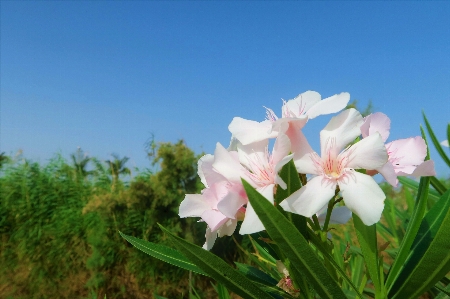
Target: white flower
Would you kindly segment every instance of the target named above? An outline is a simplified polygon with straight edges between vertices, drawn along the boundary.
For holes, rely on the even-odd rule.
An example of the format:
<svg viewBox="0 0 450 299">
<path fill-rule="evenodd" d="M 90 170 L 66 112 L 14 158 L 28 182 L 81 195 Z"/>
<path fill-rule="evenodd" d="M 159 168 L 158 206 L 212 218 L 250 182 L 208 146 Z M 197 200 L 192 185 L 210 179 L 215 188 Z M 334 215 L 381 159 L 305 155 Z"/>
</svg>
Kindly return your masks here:
<svg viewBox="0 0 450 299">
<path fill-rule="evenodd" d="M 318 212 L 334 196 L 338 185 L 345 204 L 353 213 L 357 214 L 366 225 L 371 225 L 379 221 L 384 205 L 385 194 L 371 176 L 356 171 L 355 169 L 376 169 L 386 163 L 388 156 L 381 136 L 377 133 L 364 139 L 349 147 L 346 147 L 360 135 L 360 129 L 363 119 L 359 112 L 354 109 L 348 109 L 333 118 L 320 133 L 321 149 L 321 156 L 314 152 L 306 141 L 292 146 L 296 168 L 299 172 L 314 175 L 307 184 L 287 198 L 280 204 L 285 210 L 309 217 Z"/>
</svg>

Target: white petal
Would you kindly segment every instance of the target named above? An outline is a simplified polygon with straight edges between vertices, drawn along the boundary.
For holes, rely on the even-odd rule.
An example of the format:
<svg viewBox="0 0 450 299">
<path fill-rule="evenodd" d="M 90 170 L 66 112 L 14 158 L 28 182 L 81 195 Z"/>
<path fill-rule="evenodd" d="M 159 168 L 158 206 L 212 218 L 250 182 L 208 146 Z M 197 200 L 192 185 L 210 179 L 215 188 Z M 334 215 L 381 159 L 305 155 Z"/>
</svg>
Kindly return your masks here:
<svg viewBox="0 0 450 299">
<path fill-rule="evenodd" d="M 264 226 L 257 215 L 249 201 L 247 204 L 244 221 L 243 221 L 239 234 L 250 234 L 264 230 Z M 273 192 L 274 184 L 273 184 L 260 188 L 255 189 L 266 198 L 270 203 L 274 204 L 274 196 Z"/>
<path fill-rule="evenodd" d="M 310 156 L 316 154 L 311 147 L 308 142 L 301 130 L 299 130 L 292 126 L 290 126 L 287 132 L 286 132 L 291 142 L 291 150 L 294 155 L 294 163 L 298 172 L 305 174 L 312 174 L 319 175 L 320 173 L 316 167 Z"/>
<path fill-rule="evenodd" d="M 364 169 L 373 170 L 382 167 L 388 160 L 388 155 L 383 141 L 380 134 L 377 132 L 365 138 L 353 145 L 345 152 L 341 155 L 347 155 L 348 159 L 346 166 L 347 168 Z"/>
<path fill-rule="evenodd" d="M 240 163 L 249 169 L 252 169 L 252 164 L 256 161 L 262 161 L 267 160 L 266 153 L 267 155 L 267 148 L 269 141 L 267 138 L 266 140 L 260 141 L 245 145 L 241 144 L 237 144 L 237 150 L 239 158 Z"/>
<path fill-rule="evenodd" d="M 265 229 L 262 223 L 259 219 L 256 213 L 253 208 L 249 201 L 246 208 L 245 217 L 240 229 L 239 233 L 242 235 L 246 234 L 250 234 L 262 231 Z"/>
<path fill-rule="evenodd" d="M 219 143 L 217 143 L 215 152 L 214 154 L 215 160 L 212 166 L 213 166 L 214 170 L 225 177 L 228 180 L 232 182 L 240 182 L 241 173 L 242 167 L 237 159 L 237 152 L 229 152 Z M 236 156 L 233 156 L 234 153 L 236 154 Z"/>
<path fill-rule="evenodd" d="M 285 183 L 279 175 L 278 173 L 282 168 L 285 165 L 293 158 L 293 154 L 292 154 L 283 158 L 275 167 L 275 183 L 279 185 L 281 188 L 286 189 L 287 187 L 286 183 Z"/>
<path fill-rule="evenodd" d="M 318 102 L 307 111 L 308 119 L 312 119 L 318 116 L 327 114 L 336 113 L 340 111 L 346 107 L 350 99 L 350 94 L 346 92 L 342 92 L 344 93 L 337 94 L 322 100 Z"/>
<path fill-rule="evenodd" d="M 208 227 L 207 227 L 205 236 L 206 240 L 204 245 L 203 246 L 204 249 L 209 250 L 213 247 L 214 244 L 217 237 L 217 232 L 212 232 L 210 228 Z"/>
<path fill-rule="evenodd" d="M 289 115 L 292 117 L 300 117 L 307 111 L 321 100 L 321 95 L 314 91 L 307 91 L 301 94 L 296 97 L 286 102 L 282 109 L 283 111 L 283 118 L 285 115 Z"/>
<path fill-rule="evenodd" d="M 394 168 L 392 164 L 389 161 L 386 163 L 381 167 L 376 169 L 384 178 L 386 181 L 394 187 L 397 187 L 398 183 L 397 175 Z"/>
<path fill-rule="evenodd" d="M 364 138 L 373 134 L 377 132 L 382 136 L 384 142 L 386 141 L 390 133 L 390 119 L 383 113 L 378 112 L 369 115 L 364 118 L 364 122 L 360 129 L 361 129 L 362 137 Z"/>
<path fill-rule="evenodd" d="M 280 134 L 275 141 L 274 147 L 272 153 L 273 164 L 278 164 L 281 160 L 287 156 L 291 150 L 291 143 L 288 136 L 284 134 Z"/>
<path fill-rule="evenodd" d="M 344 111 L 332 118 L 326 126 L 320 133 L 321 153 L 324 154 L 327 143 L 330 138 L 335 138 L 336 144 L 338 150 L 342 150 L 357 137 L 361 134 L 360 129 L 363 122 L 363 119 L 360 113 L 356 109 L 351 108 Z"/>
<path fill-rule="evenodd" d="M 231 219 L 225 223 L 218 231 L 218 236 L 221 237 L 225 236 L 226 235 L 231 236 L 234 232 L 237 225 L 237 220 L 233 219 Z"/>
<path fill-rule="evenodd" d="M 372 225 L 379 221 L 384 207 L 384 201 L 386 197 L 385 195 L 379 186 L 373 179 L 373 178 L 367 175 L 353 171 L 354 172 L 345 179 L 339 181 L 339 185 L 345 205 L 362 220 L 365 225 Z"/>
<path fill-rule="evenodd" d="M 225 178 L 214 170 L 212 166 L 212 165 L 214 161 L 214 156 L 209 154 L 208 154 L 201 157 L 198 162 L 198 174 L 201 180 L 201 181 L 206 188 L 217 182 L 224 180 Z"/>
<path fill-rule="evenodd" d="M 447 140 L 443 140 L 440 144 L 444 146 L 449 147 L 449 141 Z"/>
<path fill-rule="evenodd" d="M 309 180 L 307 184 L 295 192 L 290 196 L 280 203 L 280 205 L 284 210 L 302 215 L 306 217 L 310 217 L 320 211 L 323 206 L 328 203 L 331 198 L 335 195 L 336 186 L 336 182 L 327 179 L 321 176 L 317 176 Z"/>
<path fill-rule="evenodd" d="M 260 141 L 267 139 L 276 137 L 278 133 L 276 132 L 272 132 L 272 122 L 268 120 L 262 122 L 258 122 L 244 119 L 239 117 L 234 117 L 228 128 L 232 135 L 240 141 L 244 145 Z"/>
<path fill-rule="evenodd" d="M 179 210 L 179 215 L 181 218 L 190 217 L 201 217 L 204 211 L 211 209 L 211 206 L 206 202 L 201 194 L 186 194 L 184 200 L 181 202 Z"/>
</svg>

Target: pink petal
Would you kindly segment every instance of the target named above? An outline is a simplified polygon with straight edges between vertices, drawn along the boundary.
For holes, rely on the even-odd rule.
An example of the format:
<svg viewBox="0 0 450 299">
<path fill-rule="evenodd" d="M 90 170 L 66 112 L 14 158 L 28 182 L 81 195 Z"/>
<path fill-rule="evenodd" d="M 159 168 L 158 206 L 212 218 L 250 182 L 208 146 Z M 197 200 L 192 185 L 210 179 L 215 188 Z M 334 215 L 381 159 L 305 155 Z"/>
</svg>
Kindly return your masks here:
<svg viewBox="0 0 450 299">
<path fill-rule="evenodd" d="M 349 144 L 354 141 L 356 137 L 360 136 L 360 128 L 363 122 L 363 119 L 360 113 L 356 110 L 352 108 L 344 111 L 332 118 L 326 126 L 320 133 L 321 152 L 322 156 L 326 151 L 325 149 L 329 140 L 334 138 L 336 142 L 336 149 L 339 151 L 345 148 Z"/>
<path fill-rule="evenodd" d="M 409 175 L 416 177 L 425 176 L 435 176 L 436 174 L 435 168 L 434 165 L 434 161 L 430 160 L 427 160 L 422 163 L 414 170 L 412 174 Z M 400 172 L 398 175 L 407 175 L 409 174 L 404 174 Z"/>
<path fill-rule="evenodd" d="M 386 141 L 389 136 L 390 132 L 389 133 L 390 127 L 390 120 L 385 114 L 379 112 L 371 114 L 364 118 L 364 122 L 360 129 L 363 137 L 364 138 L 377 132 L 381 134 L 382 137 L 384 142 Z"/>
<path fill-rule="evenodd" d="M 224 198 L 219 201 L 217 205 L 217 209 L 222 213 L 229 218 L 234 219 L 238 210 L 248 202 L 247 198 L 242 196 L 240 192 L 245 193 L 242 185 L 238 186 L 239 185 L 234 185 L 232 190 L 230 187 L 228 194 Z"/>
<path fill-rule="evenodd" d="M 220 212 L 215 210 L 207 210 L 202 214 L 201 218 L 206 222 L 213 232 L 220 228 L 227 220 L 228 222 L 228 218 Z"/>
<path fill-rule="evenodd" d="M 340 180 L 339 185 L 345 205 L 362 220 L 365 225 L 372 225 L 379 221 L 384 207 L 385 194 L 384 193 L 379 186 L 373 179 L 373 178 L 367 175 L 353 171 L 353 173 L 344 180 Z"/>
<path fill-rule="evenodd" d="M 184 199 L 181 203 L 179 209 L 179 215 L 181 218 L 190 217 L 201 217 L 204 211 L 211 209 L 211 206 L 206 202 L 201 194 L 186 194 Z"/>
<path fill-rule="evenodd" d="M 335 195 L 336 183 L 335 181 L 327 179 L 321 176 L 317 176 L 309 180 L 307 184 L 292 194 L 280 203 L 280 206 L 286 211 L 296 213 L 306 217 L 310 217 L 320 211 L 323 206 L 328 203 L 331 198 Z"/>
<path fill-rule="evenodd" d="M 346 92 L 342 92 L 344 93 L 337 94 L 322 100 L 322 101 L 318 102 L 307 111 L 306 113 L 309 119 L 312 119 L 318 116 L 327 114 L 336 113 L 340 111 L 346 107 L 350 99 L 350 94 Z"/>
<path fill-rule="evenodd" d="M 353 145 L 345 152 L 341 155 L 347 155 L 348 161 L 346 167 L 350 168 L 361 169 L 367 169 L 371 170 L 379 168 L 383 166 L 388 160 L 388 155 L 383 141 L 380 134 L 377 132 L 365 138 Z"/>
<path fill-rule="evenodd" d="M 279 185 L 281 188 L 286 189 L 287 187 L 286 183 L 285 183 L 279 175 L 278 173 L 282 168 L 285 165 L 293 158 L 293 154 L 292 154 L 285 157 L 280 161 L 278 163 L 275 167 L 275 183 Z"/>
<path fill-rule="evenodd" d="M 384 177 L 386 181 L 394 187 L 397 187 L 398 183 L 397 175 L 394 168 L 392 164 L 389 161 L 386 163 L 381 167 L 376 170 Z"/>
<path fill-rule="evenodd" d="M 427 152 L 427 147 L 425 142 L 419 135 L 413 138 L 401 139 L 390 142 L 386 146 L 389 156 L 389 160 L 393 165 L 396 173 L 403 173 L 409 175 L 413 173 L 417 166 L 421 164 L 426 156 Z"/>
</svg>

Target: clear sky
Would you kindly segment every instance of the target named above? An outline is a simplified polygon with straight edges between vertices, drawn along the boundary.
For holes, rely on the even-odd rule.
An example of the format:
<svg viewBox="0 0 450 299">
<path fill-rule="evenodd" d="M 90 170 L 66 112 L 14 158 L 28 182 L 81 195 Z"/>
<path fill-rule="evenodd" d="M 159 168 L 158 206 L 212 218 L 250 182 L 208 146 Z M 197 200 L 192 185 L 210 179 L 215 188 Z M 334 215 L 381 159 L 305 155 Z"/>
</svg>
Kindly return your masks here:
<svg viewBox="0 0 450 299">
<path fill-rule="evenodd" d="M 1 55 L 0 150 L 13 155 L 21 148 L 26 158 L 44 162 L 59 151 L 66 157 L 79 146 L 91 155 L 109 160 L 111 152 L 130 157 L 128 166 L 149 167 L 143 145 L 153 133 L 156 140 L 174 142 L 182 138 L 193 151 L 212 153 L 218 141 L 227 147 L 230 137 L 227 126 L 235 116 L 261 121 L 265 118 L 264 105 L 280 112 L 282 99 L 290 99 L 307 90 L 317 90 L 324 98 L 347 90 L 364 108 L 371 99 L 376 109 L 388 115 L 392 120 L 390 140 L 420 135 L 419 125 L 423 123 L 421 111 L 425 111 L 440 140 L 444 140 L 450 112 L 450 2 L 270 2 L 84 1 L 1 1 Z M 305 132 L 313 147 L 318 150 L 318 133 L 329 120 L 329 115 L 309 121 Z M 449 172 L 433 150 L 439 174 L 448 176 Z"/>
</svg>

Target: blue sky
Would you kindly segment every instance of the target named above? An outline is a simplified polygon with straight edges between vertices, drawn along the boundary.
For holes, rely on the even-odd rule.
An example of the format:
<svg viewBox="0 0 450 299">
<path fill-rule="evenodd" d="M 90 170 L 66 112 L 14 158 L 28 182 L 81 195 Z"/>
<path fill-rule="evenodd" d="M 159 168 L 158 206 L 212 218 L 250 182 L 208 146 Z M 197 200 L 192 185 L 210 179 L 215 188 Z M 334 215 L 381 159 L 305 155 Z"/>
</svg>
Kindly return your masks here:
<svg viewBox="0 0 450 299">
<path fill-rule="evenodd" d="M 420 135 L 421 111 L 425 111 L 439 138 L 444 140 L 450 111 L 450 2 L 244 2 L 64 1 L 1 1 L 1 63 L 0 150 L 13 155 L 21 148 L 25 157 L 44 162 L 58 151 L 67 157 L 79 146 L 91 155 L 109 160 L 111 152 L 130 157 L 129 166 L 150 167 L 145 155 L 144 144 L 153 133 L 156 140 L 174 142 L 182 138 L 193 151 L 212 153 L 217 142 L 228 145 L 230 137 L 227 127 L 234 116 L 260 121 L 265 118 L 264 105 L 280 112 L 282 98 L 288 100 L 307 90 L 317 90 L 324 98 L 347 90 L 364 108 L 371 99 L 376 109 L 388 115 L 392 120 L 390 140 Z M 329 120 L 329 115 L 309 121 L 304 131 L 314 148 L 318 149 L 318 133 Z M 448 170 L 432 150 L 440 174 L 448 176 Z"/>
</svg>

